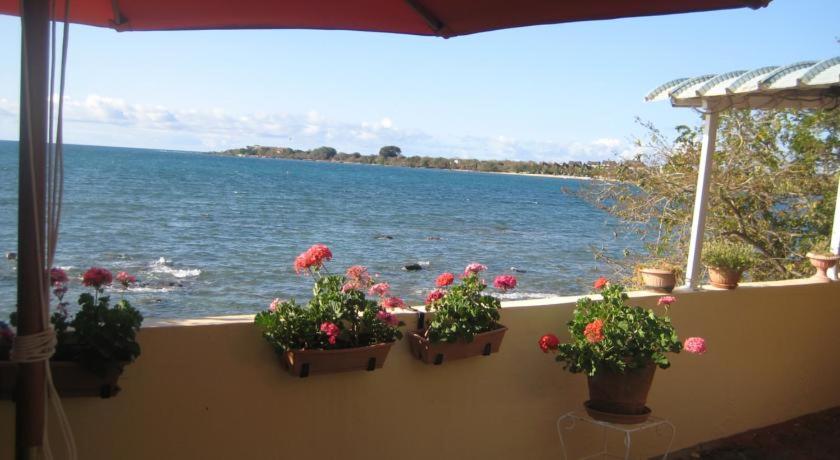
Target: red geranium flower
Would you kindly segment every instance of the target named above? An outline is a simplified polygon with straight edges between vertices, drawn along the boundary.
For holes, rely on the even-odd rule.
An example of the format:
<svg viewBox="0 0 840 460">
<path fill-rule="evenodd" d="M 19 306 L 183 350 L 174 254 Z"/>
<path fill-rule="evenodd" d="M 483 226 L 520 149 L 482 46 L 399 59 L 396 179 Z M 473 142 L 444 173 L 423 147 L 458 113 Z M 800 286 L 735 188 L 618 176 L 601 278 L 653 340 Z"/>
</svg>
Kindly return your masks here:
<svg viewBox="0 0 840 460">
<path fill-rule="evenodd" d="M 604 321 L 600 319 L 597 319 L 592 322 L 586 325 L 584 331 L 584 335 L 587 341 L 591 343 L 597 343 L 605 339 L 603 332 Z"/>
<path fill-rule="evenodd" d="M 546 334 L 541 337 L 538 343 L 540 348 L 544 353 L 548 353 L 548 351 L 557 349 L 560 342 L 558 338 L 553 334 Z"/>
<path fill-rule="evenodd" d="M 608 280 L 604 277 L 599 277 L 594 283 L 594 288 L 599 290 L 603 288 L 608 284 Z"/>
<path fill-rule="evenodd" d="M 66 273 L 63 269 L 59 268 L 51 268 L 50 271 L 50 281 L 52 286 L 68 283 L 68 277 Z"/>
<path fill-rule="evenodd" d="M 136 283 L 136 277 L 124 271 L 120 271 L 116 276 L 116 280 L 122 284 L 125 289 L 131 284 Z"/>
<path fill-rule="evenodd" d="M 84 286 L 93 287 L 98 290 L 104 286 L 112 284 L 112 276 L 111 272 L 103 268 L 97 267 L 92 267 L 84 273 L 82 282 Z"/>
<path fill-rule="evenodd" d="M 325 322 L 320 325 L 320 331 L 324 333 L 328 336 L 328 342 L 331 344 L 335 344 L 339 333 L 339 328 L 333 323 L 329 322 Z"/>
<path fill-rule="evenodd" d="M 515 276 L 511 275 L 500 275 L 495 278 L 494 283 L 494 287 L 504 292 L 515 288 L 517 284 L 517 280 Z"/>
<path fill-rule="evenodd" d="M 436 280 L 436 287 L 444 287 L 452 284 L 454 280 L 454 274 L 446 272 L 438 276 Z"/>
<path fill-rule="evenodd" d="M 444 297 L 445 293 L 446 292 L 440 289 L 435 289 L 429 293 L 426 299 L 425 303 L 428 305 Z"/>
<path fill-rule="evenodd" d="M 317 270 L 321 268 L 325 261 L 328 261 L 332 259 L 332 254 L 329 248 L 322 244 L 315 244 L 306 251 L 298 256 L 297 257 L 294 262 L 294 268 L 297 274 L 307 270 L 312 269 Z"/>
<path fill-rule="evenodd" d="M 397 297 L 387 297 L 382 299 L 381 303 L 384 308 L 390 309 L 401 308 L 405 306 L 404 301 Z"/>
</svg>

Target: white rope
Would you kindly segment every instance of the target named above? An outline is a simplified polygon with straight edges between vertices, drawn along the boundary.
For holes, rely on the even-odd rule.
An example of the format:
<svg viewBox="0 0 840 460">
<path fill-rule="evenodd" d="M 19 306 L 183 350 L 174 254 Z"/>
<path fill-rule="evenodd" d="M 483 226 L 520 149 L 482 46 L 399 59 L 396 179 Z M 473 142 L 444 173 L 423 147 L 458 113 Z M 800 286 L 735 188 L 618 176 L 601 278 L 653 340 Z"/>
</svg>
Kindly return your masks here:
<svg viewBox="0 0 840 460">
<path fill-rule="evenodd" d="M 22 363 L 35 363 L 49 360 L 55 351 L 56 341 L 56 335 L 52 327 L 35 334 L 25 335 L 19 335 L 15 337 L 9 357 L 11 362 Z"/>
</svg>

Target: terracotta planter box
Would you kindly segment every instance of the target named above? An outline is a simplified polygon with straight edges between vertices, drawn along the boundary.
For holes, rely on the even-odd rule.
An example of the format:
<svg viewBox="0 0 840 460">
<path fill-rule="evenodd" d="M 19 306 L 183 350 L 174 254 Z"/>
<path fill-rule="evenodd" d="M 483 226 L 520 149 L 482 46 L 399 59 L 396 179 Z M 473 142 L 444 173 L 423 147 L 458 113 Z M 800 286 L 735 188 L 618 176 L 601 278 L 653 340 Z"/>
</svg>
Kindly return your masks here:
<svg viewBox="0 0 840 460">
<path fill-rule="evenodd" d="M 76 362 L 70 361 L 51 361 L 50 364 L 53 381 L 58 392 L 61 397 L 93 397 L 108 398 L 116 395 L 120 390 L 118 380 L 123 370 L 123 365 L 113 368 L 103 376 L 98 375 L 84 368 Z M 10 400 L 14 398 L 18 372 L 17 364 L 7 361 L 0 361 L 0 399 Z"/>
<path fill-rule="evenodd" d="M 308 350 L 295 350 L 282 353 L 281 361 L 290 374 L 303 378 L 313 374 L 317 374 L 364 370 L 371 371 L 382 367 L 394 342 L 390 342 L 361 347 L 331 350 L 316 349 Z"/>
<path fill-rule="evenodd" d="M 593 376 L 587 376 L 590 399 L 584 403 L 587 413 L 594 419 L 612 423 L 625 424 L 641 423 L 647 420 L 651 412 L 646 405 L 647 396 L 650 389 L 656 368 L 655 364 L 650 364 L 644 368 L 634 370 L 626 373 L 600 372 Z"/>
<path fill-rule="evenodd" d="M 440 342 L 432 343 L 424 336 L 425 330 L 410 332 L 408 338 L 412 355 L 427 364 L 441 365 L 444 361 L 448 361 L 483 355 L 487 356 L 500 350 L 501 343 L 507 328 L 502 326 L 495 330 L 476 335 L 472 342 L 459 341 L 455 343 Z"/>
<path fill-rule="evenodd" d="M 644 285 L 649 289 L 657 292 L 670 293 L 674 288 L 676 284 L 676 277 L 673 271 L 669 270 L 653 268 L 644 268 L 639 271 L 641 275 Z"/>
<path fill-rule="evenodd" d="M 715 287 L 726 289 L 733 289 L 737 287 L 742 275 L 741 271 L 708 267 L 710 283 Z"/>
</svg>

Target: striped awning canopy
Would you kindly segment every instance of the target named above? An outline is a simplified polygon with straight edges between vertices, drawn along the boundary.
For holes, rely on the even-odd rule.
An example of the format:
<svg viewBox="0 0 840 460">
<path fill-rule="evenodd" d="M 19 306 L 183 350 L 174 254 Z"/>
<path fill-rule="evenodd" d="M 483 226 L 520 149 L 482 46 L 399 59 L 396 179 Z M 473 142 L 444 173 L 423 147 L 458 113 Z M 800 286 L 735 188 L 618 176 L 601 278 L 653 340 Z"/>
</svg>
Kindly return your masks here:
<svg viewBox="0 0 840 460">
<path fill-rule="evenodd" d="M 821 61 L 804 61 L 782 66 L 770 66 L 749 70 L 740 70 L 717 74 L 708 74 L 691 78 L 682 78 L 670 81 L 656 88 L 645 97 L 646 101 L 669 100 L 674 107 L 705 107 L 711 110 L 724 110 L 730 108 L 769 109 L 798 108 L 832 108 L 840 105 L 840 56 Z"/>
</svg>

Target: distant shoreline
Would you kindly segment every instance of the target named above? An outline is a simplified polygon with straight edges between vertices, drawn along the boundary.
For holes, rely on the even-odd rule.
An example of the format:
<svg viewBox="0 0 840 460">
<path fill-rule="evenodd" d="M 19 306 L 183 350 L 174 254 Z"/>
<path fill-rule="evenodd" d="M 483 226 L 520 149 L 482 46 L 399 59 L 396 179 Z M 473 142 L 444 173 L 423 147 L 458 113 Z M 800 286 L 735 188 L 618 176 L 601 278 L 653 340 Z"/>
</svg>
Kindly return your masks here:
<svg viewBox="0 0 840 460">
<path fill-rule="evenodd" d="M 390 167 L 457 172 L 469 173 L 492 174 L 531 177 L 588 181 L 601 181 L 610 182 L 615 180 L 610 178 L 561 174 L 530 173 L 503 171 L 485 171 L 470 169 L 446 168 L 442 168 L 419 166 L 398 165 L 375 163 L 367 163 L 351 161 L 337 160 L 323 160 L 307 158 L 293 158 L 281 157 L 270 155 L 249 155 L 238 153 L 234 154 L 225 152 L 212 151 L 205 153 L 216 156 L 239 158 L 253 158 L 273 160 L 302 161 L 307 162 L 373 166 Z"/>
</svg>

